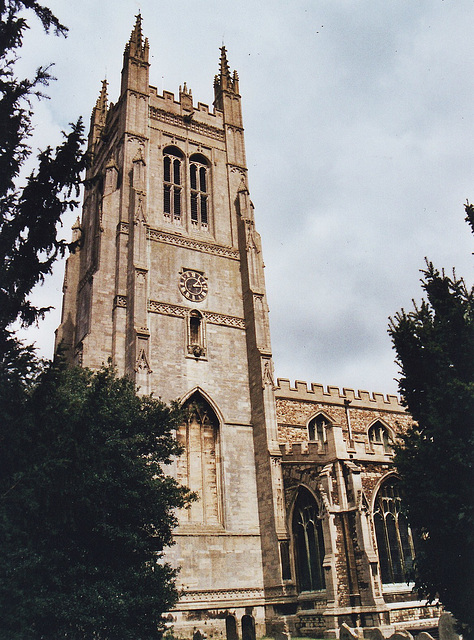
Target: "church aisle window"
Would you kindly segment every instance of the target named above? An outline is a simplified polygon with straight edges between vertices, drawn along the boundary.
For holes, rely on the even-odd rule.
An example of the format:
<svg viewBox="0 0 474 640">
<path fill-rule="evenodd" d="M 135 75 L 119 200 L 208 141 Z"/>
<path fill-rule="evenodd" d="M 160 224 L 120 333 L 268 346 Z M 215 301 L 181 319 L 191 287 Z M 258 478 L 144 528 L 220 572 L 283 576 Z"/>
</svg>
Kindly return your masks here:
<svg viewBox="0 0 474 640">
<path fill-rule="evenodd" d="M 399 490 L 399 481 L 395 478 L 391 478 L 382 485 L 377 495 L 374 511 L 374 521 L 382 582 L 384 584 L 408 582 L 410 572 L 413 566 L 414 552 L 413 537 L 404 512 Z"/>
<path fill-rule="evenodd" d="M 183 154 L 178 148 L 173 147 L 166 147 L 163 152 L 164 157 L 163 162 L 164 173 L 163 210 L 165 219 L 176 222 L 181 222 L 182 214 L 183 168 Z"/>
<path fill-rule="evenodd" d="M 293 511 L 292 527 L 293 541 L 299 591 L 317 591 L 325 588 L 325 583 L 322 564 L 325 553 L 322 526 L 317 503 L 311 493 L 306 488 L 300 487 Z"/>
</svg>

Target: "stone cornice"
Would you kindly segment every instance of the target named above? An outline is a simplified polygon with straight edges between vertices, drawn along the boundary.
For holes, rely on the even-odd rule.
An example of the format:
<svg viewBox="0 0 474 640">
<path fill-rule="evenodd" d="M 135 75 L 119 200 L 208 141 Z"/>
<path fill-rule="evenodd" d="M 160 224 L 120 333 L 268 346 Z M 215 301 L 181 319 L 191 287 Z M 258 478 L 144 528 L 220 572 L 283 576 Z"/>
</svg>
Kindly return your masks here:
<svg viewBox="0 0 474 640">
<path fill-rule="evenodd" d="M 240 329 L 245 329 L 245 319 L 234 316 L 217 313 L 204 310 L 201 312 L 203 317 L 208 323 Z M 148 304 L 148 311 L 154 313 L 184 318 L 190 310 L 188 307 L 150 300 Z"/>
</svg>

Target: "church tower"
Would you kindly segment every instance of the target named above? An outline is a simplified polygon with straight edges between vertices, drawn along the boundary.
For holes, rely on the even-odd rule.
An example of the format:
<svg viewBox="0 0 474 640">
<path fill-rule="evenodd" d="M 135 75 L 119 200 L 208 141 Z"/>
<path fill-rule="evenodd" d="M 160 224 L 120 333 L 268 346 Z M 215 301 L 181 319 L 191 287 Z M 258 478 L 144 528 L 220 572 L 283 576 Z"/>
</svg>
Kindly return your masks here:
<svg viewBox="0 0 474 640">
<path fill-rule="evenodd" d="M 109 103 L 105 80 L 92 113 L 88 144 L 92 160 L 86 176 L 82 219 L 72 230 L 81 247 L 67 259 L 62 320 L 56 335 L 56 345 L 62 344 L 69 362 L 97 369 L 111 359 L 120 374 L 132 377 L 141 393 L 153 393 L 168 402 L 177 399 L 189 408 L 188 419 L 177 435 L 186 452 L 172 466 L 177 478 L 199 494 L 200 500 L 180 515 L 175 546 L 170 549 L 169 560 L 182 568 L 179 577 L 184 594 L 174 613 L 176 631 L 194 628 L 197 619 L 218 627 L 226 610 L 251 627 L 255 622 L 260 636 L 269 628 L 275 608 L 285 597 L 288 550 L 280 450 L 278 444 L 272 359 L 260 237 L 255 229 L 254 212 L 249 195 L 238 74 L 229 70 L 225 47 L 221 48 L 218 74 L 214 82 L 214 109 L 193 100 L 191 90 L 183 83 L 177 97 L 165 90 L 161 96 L 149 82 L 149 48 L 138 17 L 124 52 L 120 95 L 116 104 Z"/>
</svg>

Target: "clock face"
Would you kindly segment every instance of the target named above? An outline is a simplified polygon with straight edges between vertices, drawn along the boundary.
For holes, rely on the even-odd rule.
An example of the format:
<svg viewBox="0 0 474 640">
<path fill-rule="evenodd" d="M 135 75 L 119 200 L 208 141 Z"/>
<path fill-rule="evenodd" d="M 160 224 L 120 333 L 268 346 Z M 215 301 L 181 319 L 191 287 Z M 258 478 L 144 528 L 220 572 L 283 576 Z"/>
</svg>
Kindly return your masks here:
<svg viewBox="0 0 474 640">
<path fill-rule="evenodd" d="M 208 290 L 207 278 L 202 274 L 198 272 L 190 270 L 186 270 L 181 274 L 179 282 L 179 288 L 183 296 L 192 301 L 196 302 L 200 302 L 206 297 Z"/>
</svg>

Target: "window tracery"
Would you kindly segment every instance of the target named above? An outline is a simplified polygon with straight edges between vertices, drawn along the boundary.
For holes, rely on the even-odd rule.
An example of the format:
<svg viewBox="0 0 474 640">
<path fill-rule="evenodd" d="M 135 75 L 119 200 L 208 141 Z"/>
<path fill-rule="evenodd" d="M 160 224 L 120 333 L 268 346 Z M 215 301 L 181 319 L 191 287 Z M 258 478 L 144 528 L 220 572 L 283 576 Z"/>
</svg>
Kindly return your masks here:
<svg viewBox="0 0 474 640">
<path fill-rule="evenodd" d="M 308 425 L 308 437 L 309 441 L 318 442 L 321 447 L 323 447 L 327 441 L 327 437 L 326 430 L 328 425 L 330 424 L 328 419 L 322 414 L 318 414 L 318 415 L 311 419 Z"/>
<path fill-rule="evenodd" d="M 292 529 L 294 552 L 299 591 L 313 591 L 325 589 L 325 582 L 322 563 L 325 554 L 322 524 L 317 503 L 311 493 L 305 487 L 300 487 L 293 511 Z"/>
<path fill-rule="evenodd" d="M 384 453 L 393 453 L 392 442 L 391 437 L 389 431 L 380 421 L 377 421 L 369 428 L 368 433 L 369 444 L 372 450 L 374 449 L 374 445 L 382 445 Z"/>
<path fill-rule="evenodd" d="M 201 154 L 193 154 L 190 158 L 190 189 L 191 217 L 191 223 L 193 227 L 203 230 L 208 230 L 209 202 L 209 168 L 207 159 Z"/>
<path fill-rule="evenodd" d="M 163 196 L 163 210 L 165 218 L 177 222 L 181 222 L 182 214 L 183 168 L 183 154 L 176 146 L 166 147 L 163 151 L 164 187 Z"/>
<path fill-rule="evenodd" d="M 378 551 L 382 584 L 408 582 L 415 554 L 411 530 L 404 512 L 399 490 L 399 480 L 392 477 L 384 483 L 378 492 L 375 503 L 374 512 L 374 522 Z"/>
</svg>

